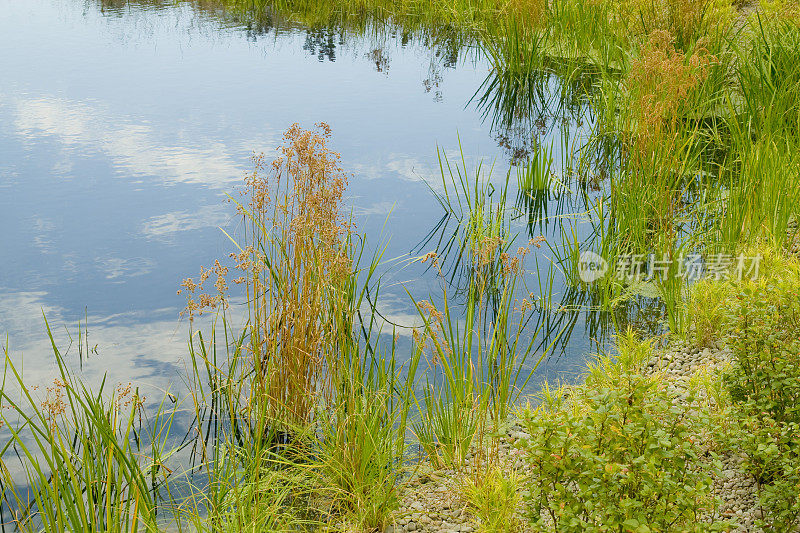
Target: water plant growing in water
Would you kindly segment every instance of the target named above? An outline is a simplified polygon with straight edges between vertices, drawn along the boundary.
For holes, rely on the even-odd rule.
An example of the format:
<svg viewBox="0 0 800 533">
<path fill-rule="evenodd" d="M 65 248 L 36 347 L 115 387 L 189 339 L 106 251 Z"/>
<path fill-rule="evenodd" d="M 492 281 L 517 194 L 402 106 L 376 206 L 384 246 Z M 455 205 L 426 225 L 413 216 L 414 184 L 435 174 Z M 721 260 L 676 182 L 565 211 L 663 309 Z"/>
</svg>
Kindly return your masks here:
<svg viewBox="0 0 800 533">
<path fill-rule="evenodd" d="M 185 478 L 189 496 L 172 506 L 177 521 L 205 529 L 371 528 L 386 526 L 399 497 L 413 406 L 422 405 L 414 433 L 432 461 L 455 465 L 467 458 L 489 423 L 501 421 L 510 412 L 525 358 L 544 356 L 531 348 L 530 301 L 515 302 L 517 273 L 505 208 L 506 190 L 493 198 L 477 179 L 466 181 L 459 254 L 470 276 L 460 295 L 444 294 L 444 306 L 419 303 L 423 324 L 410 360 L 396 358 L 397 342 L 385 338 L 367 290 L 380 257 L 362 265 L 363 245 L 340 210 L 346 178 L 327 142 L 329 131 L 323 126 L 319 133 L 290 129 L 280 158 L 272 168 L 260 160 L 249 180 L 249 200 L 238 204 L 244 225 L 234 257 L 244 291 L 247 326 L 240 332 L 229 324 L 227 268 L 220 263 L 186 284 L 189 314 L 209 308 L 221 314 L 210 336 L 192 335 L 192 410 L 197 423 L 196 462 Z M 484 46 L 492 55 L 497 83 L 488 85 L 484 106 L 508 122 L 526 116 L 551 72 L 543 55 L 559 53 L 597 66 L 599 73 L 586 97 L 596 114 L 590 144 L 607 157 L 606 179 L 593 180 L 599 199 L 585 193 L 595 247 L 606 255 L 655 252 L 739 250 L 754 243 L 782 253 L 788 230 L 797 217 L 796 60 L 797 28 L 786 19 L 766 21 L 756 18 L 744 25 L 747 46 L 721 38 L 732 7 L 721 2 L 625 2 L 513 2 L 506 6 L 460 2 L 446 8 L 426 2 L 375 2 L 359 6 L 374 19 L 400 14 L 417 24 L 466 24 L 477 38 L 495 37 Z M 534 440 L 531 463 L 544 480 L 567 475 L 582 498 L 570 492 L 535 492 L 530 499 L 555 520 L 597 525 L 615 521 L 622 528 L 689 526 L 708 502 L 709 478 L 695 469 L 703 461 L 688 436 L 687 412 L 674 406 L 656 379 L 609 370 L 602 380 L 587 378 L 588 386 L 602 386 L 569 405 L 552 396 L 552 409 L 529 421 L 537 436 L 552 434 L 564 441 L 576 435 L 602 451 L 595 456 L 578 445 L 575 463 L 564 465 L 564 453 L 536 456 L 553 444 Z M 63 375 L 49 399 L 22 404 L 4 387 L 4 402 L 19 419 L 6 418 L 6 427 L 15 429 L 3 456 L 7 501 L 20 527 L 33 529 L 157 527 L 154 474 L 163 475 L 164 435 L 156 430 L 146 453 L 135 447 L 137 401 L 120 411 L 120 393 L 107 402 Z M 732 392 L 754 439 L 739 440 L 768 495 L 773 523 L 792 525 L 797 516 L 790 490 L 797 484 L 792 421 L 777 419 L 787 402 L 768 403 L 752 389 L 763 387 L 781 397 L 795 393 L 792 382 L 769 375 L 769 366 L 792 376 L 792 351 L 751 350 L 748 343 L 738 347 Z M 727 291 L 687 289 L 670 273 L 672 282 L 657 285 L 672 333 L 689 332 L 709 344 L 722 325 L 718 305 L 683 316 L 685 295 L 696 308 L 707 298 L 722 302 Z M 280 3 L 279 9 L 365 26 L 346 6 L 300 3 Z M 622 307 L 634 298 L 636 285 L 595 284 L 600 308 Z M 769 332 L 744 324 L 745 336 L 760 341 L 781 324 L 763 308 L 762 293 L 750 293 Z M 628 431 L 659 448 L 648 456 L 663 469 L 655 473 L 626 466 L 647 455 Z M 577 230 L 569 229 L 563 264 L 576 265 L 580 250 Z M 795 282 L 778 287 L 780 310 L 791 316 Z M 416 397 L 413 383 L 425 354 L 430 367 L 428 386 Z M 610 455 L 617 459 L 600 484 L 586 472 Z M 21 448 L 27 477 L 14 477 L 9 457 Z M 628 508 L 587 504 L 599 493 L 611 495 L 602 504 L 624 497 Z M 519 187 L 543 190 L 548 173 L 538 172 Z M 674 499 L 639 499 L 656 485 Z M 466 321 L 453 310 L 456 296 L 466 297 Z M 613 438 L 599 443 L 596 425 L 612 428 Z M 94 420 L 103 429 L 99 440 L 86 427 Z M 515 502 L 501 482 L 498 499 Z M 217 283 L 210 295 L 199 292 L 211 278 Z M 33 446 L 21 435 L 29 430 L 40 437 Z M 9 374 L 24 391 L 21 376 L 8 365 Z M 774 445 L 765 456 L 758 447 L 771 439 Z M 49 427 L 50 419 L 63 415 L 59 426 Z M 772 420 L 786 433 L 775 437 Z M 617 423 L 631 413 L 630 426 Z M 576 503 L 566 514 L 561 503 Z M 73 400 L 68 411 L 61 394 Z"/>
<path fill-rule="evenodd" d="M 42 394 L 38 386 L 28 387 L 8 350 L 4 345 L 4 373 L 0 396 L 3 407 L 1 425 L 9 435 L 0 451 L 0 477 L 3 489 L 3 512 L 8 512 L 15 526 L 22 531 L 119 531 L 156 530 L 158 522 L 156 514 L 158 495 L 165 473 L 161 466 L 168 456 L 162 454 L 160 430 L 167 434 L 175 411 L 162 410 L 150 426 L 142 423 L 142 395 L 130 385 L 120 386 L 109 395 L 103 382 L 97 390 L 91 390 L 81 382 L 55 344 L 48 324 L 47 332 L 52 344 L 58 375 Z"/>
</svg>

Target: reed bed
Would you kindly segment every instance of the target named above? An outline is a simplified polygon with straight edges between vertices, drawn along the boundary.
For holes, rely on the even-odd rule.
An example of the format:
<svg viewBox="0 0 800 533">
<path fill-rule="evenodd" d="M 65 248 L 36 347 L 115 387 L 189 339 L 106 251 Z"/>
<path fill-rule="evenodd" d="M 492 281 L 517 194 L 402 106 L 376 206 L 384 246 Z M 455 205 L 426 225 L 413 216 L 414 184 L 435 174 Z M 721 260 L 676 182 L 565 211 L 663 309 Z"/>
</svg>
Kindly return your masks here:
<svg viewBox="0 0 800 533">
<path fill-rule="evenodd" d="M 110 394 L 85 388 L 52 342 L 60 376 L 45 392 L 29 390 L 7 352 L 3 394 L 3 429 L 9 435 L 2 450 L 3 510 L 16 528 L 33 531 L 245 530 L 380 529 L 390 524 L 414 458 L 411 446 L 416 442 L 435 463 L 458 466 L 470 448 L 486 438 L 488 425 L 506 420 L 533 367 L 525 361 L 547 354 L 534 348 L 538 333 L 527 330 L 533 305 L 528 299 L 518 303 L 516 286 L 526 248 L 513 255 L 506 252 L 504 222 L 482 181 L 457 192 L 464 203 L 466 263 L 472 274 L 464 287 L 465 303 L 451 301 L 435 252 L 419 259 L 434 263 L 442 284 L 444 307 L 441 313 L 430 302 L 415 302 L 424 325 L 415 331 L 411 353 L 398 354 L 397 331 L 385 331 L 375 307 L 380 284 L 375 275 L 382 253 L 364 261 L 365 242 L 340 207 L 348 178 L 329 145 L 330 129 L 322 123 L 314 130 L 288 129 L 278 157 L 270 163 L 257 156 L 242 197 L 230 197 L 243 223 L 230 237 L 234 249 L 229 258 L 183 281 L 179 292 L 188 298 L 185 312 L 190 325 L 188 395 L 178 400 L 171 395 L 149 413 L 137 392 L 126 386 Z M 243 293 L 244 327 L 233 326 L 231 291 Z M 174 433 L 172 423 L 176 415 L 193 419 L 183 439 Z"/>
<path fill-rule="evenodd" d="M 289 128 L 277 160 L 257 157 L 243 197 L 231 197 L 242 224 L 230 237 L 233 253 L 182 284 L 190 325 L 188 395 L 172 405 L 170 397 L 149 413 L 135 388 L 85 387 L 53 340 L 58 378 L 45 390 L 28 386 L 6 347 L 2 393 L 0 471 L 4 523 L 23 531 L 224 531 L 381 530 L 391 523 L 403 489 L 420 453 L 436 465 L 457 469 L 474 456 L 474 478 L 463 486 L 475 510 L 488 509 L 479 487 L 488 487 L 502 509 L 516 497 L 514 487 L 497 478 L 496 464 L 482 452 L 514 408 L 532 372 L 577 320 L 568 311 L 579 308 L 597 317 L 592 331 L 623 331 L 634 321 L 709 345 L 731 320 L 722 310 L 735 288 L 703 281 L 690 286 L 671 259 L 697 253 L 706 265 L 715 254 L 763 253 L 772 269 L 794 273 L 796 265 L 785 253 L 800 214 L 800 180 L 798 155 L 800 37 L 795 3 L 766 3 L 748 17 L 724 0 L 590 1 L 361 0 L 357 3 L 225 0 L 200 9 L 223 9 L 232 16 L 274 20 L 384 37 L 396 30 L 457 53 L 465 46 L 480 47 L 492 69 L 472 100 L 501 129 L 538 120 L 556 106 L 586 118 L 583 143 L 563 142 L 561 165 L 540 145 L 519 166 L 515 192 L 508 173 L 498 188 L 480 166 L 473 172 L 440 157 L 443 190 L 437 197 L 455 230 L 443 223 L 436 250 L 417 258 L 429 264 L 442 289 L 425 300 L 409 299 L 421 319 L 407 352 L 378 314 L 380 249 L 373 257 L 342 207 L 348 178 L 338 155 L 330 147 L 330 127 Z M 661 432 L 661 408 L 670 404 L 656 380 L 629 374 L 651 351 L 627 333 L 620 350 L 637 360 L 593 367 L 591 374 L 605 380 L 598 394 L 586 392 L 586 406 L 638 404 L 643 424 Z M 545 241 L 553 259 L 547 274 L 539 270 L 538 291 L 529 291 L 523 273 L 525 257 L 545 242 L 533 230 L 553 196 L 570 196 L 571 217 L 558 216 L 557 238 Z M 530 427 L 558 432 L 585 419 L 553 408 L 567 404 L 545 391 L 549 406 Z M 625 280 L 616 276 L 624 257 L 649 254 L 670 259 L 660 276 L 647 269 Z M 608 262 L 608 272 L 589 283 L 579 275 L 582 252 L 591 251 Z M 791 276 L 778 285 L 781 304 L 790 309 L 797 281 Z M 567 292 L 558 306 L 551 290 L 556 266 L 567 280 Z M 549 100 L 547 86 L 553 79 L 581 93 Z M 525 216 L 528 242 L 520 247 L 510 222 Z M 187 437 L 176 435 L 172 424 L 180 412 L 192 418 Z M 242 292 L 243 327 L 232 320 L 233 290 Z M 538 491 L 541 505 L 556 513 L 559 504 Z M 543 476 L 557 473 L 549 460 L 537 463 Z M 744 295 L 757 301 L 763 287 L 754 285 Z M 670 432 L 670 445 L 687 446 L 685 441 Z M 207 328 L 197 325 L 204 314 L 213 319 Z M 592 509 L 580 507 L 581 520 L 592 517 Z M 594 482 L 578 471 L 575 483 Z M 704 476 L 696 490 L 709 488 Z"/>
</svg>

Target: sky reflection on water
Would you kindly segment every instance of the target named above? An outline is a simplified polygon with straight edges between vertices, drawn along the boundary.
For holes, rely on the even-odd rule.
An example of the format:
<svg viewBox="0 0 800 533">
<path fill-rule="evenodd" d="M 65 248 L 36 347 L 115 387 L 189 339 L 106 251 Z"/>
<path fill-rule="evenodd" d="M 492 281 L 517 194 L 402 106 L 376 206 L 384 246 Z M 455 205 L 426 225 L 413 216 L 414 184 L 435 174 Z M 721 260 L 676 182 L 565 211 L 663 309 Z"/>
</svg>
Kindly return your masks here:
<svg viewBox="0 0 800 533">
<path fill-rule="evenodd" d="M 306 127 L 323 120 L 333 127 L 333 147 L 341 153 L 344 167 L 353 172 L 346 198 L 360 231 L 367 234 L 373 247 L 388 242 L 384 270 L 382 314 L 401 323 L 415 319 L 404 286 L 422 298 L 438 290 L 435 280 L 418 266 L 398 267 L 442 216 L 442 211 L 425 182 L 440 182 L 436 147 L 457 158 L 459 142 L 470 165 L 482 158 L 495 164 L 495 175 L 505 175 L 509 156 L 474 105 L 466 105 L 489 71 L 483 59 L 444 60 L 422 45 L 387 38 L 378 46 L 368 38 L 335 41 L 335 54 L 320 48 L 310 33 L 296 27 L 259 34 L 183 4 L 140 3 L 112 9 L 92 1 L 0 0 L 0 206 L 4 236 L 0 244 L 0 331 L 9 333 L 12 354 L 25 353 L 25 370 L 34 381 L 45 380 L 52 367 L 42 319 L 43 312 L 65 343 L 64 326 L 72 328 L 88 314 L 90 344 L 98 348 L 83 370 L 93 376 L 108 371 L 111 382 L 133 380 L 162 390 L 175 382 L 185 359 L 188 326 L 177 317 L 185 301 L 175 293 L 181 279 L 230 252 L 230 244 L 219 228 L 236 229 L 226 199 L 249 169 L 251 152 L 274 152 L 286 128 L 296 121 Z M 569 342 L 568 357 L 549 363 L 550 372 L 573 370 L 583 361 L 591 342 L 580 325 Z"/>
</svg>

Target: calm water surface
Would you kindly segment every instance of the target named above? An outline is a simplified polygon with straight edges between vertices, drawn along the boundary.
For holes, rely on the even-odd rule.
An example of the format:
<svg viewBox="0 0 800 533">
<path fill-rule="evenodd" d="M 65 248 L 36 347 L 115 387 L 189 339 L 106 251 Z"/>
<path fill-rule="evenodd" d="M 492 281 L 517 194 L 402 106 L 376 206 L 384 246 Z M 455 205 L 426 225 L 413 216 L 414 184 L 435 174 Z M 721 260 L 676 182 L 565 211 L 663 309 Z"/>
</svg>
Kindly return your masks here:
<svg viewBox="0 0 800 533">
<path fill-rule="evenodd" d="M 230 252 L 230 243 L 219 228 L 232 229 L 231 206 L 224 201 L 250 169 L 249 157 L 254 151 L 272 153 L 280 143 L 282 132 L 295 121 L 308 128 L 322 120 L 333 127 L 333 146 L 352 175 L 346 199 L 360 231 L 367 234 L 373 247 L 386 242 L 381 311 L 389 319 L 412 326 L 415 315 L 404 288 L 419 298 L 440 292 L 435 277 L 416 265 L 403 266 L 405 259 L 428 251 L 419 245 L 444 214 L 425 181 L 436 187 L 441 181 L 436 147 L 456 158 L 460 144 L 469 166 L 484 158 L 499 177 L 510 167 L 507 141 L 491 129 L 470 99 L 490 70 L 478 51 L 464 50 L 456 57 L 444 57 L 425 45 L 387 36 L 379 38 L 312 32 L 297 26 L 262 31 L 182 3 L 107 4 L 75 0 L 0 0 L 0 259 L 0 331 L 8 332 L 11 352 L 22 359 L 29 382 L 44 382 L 52 371 L 52 358 L 43 323 L 43 312 L 61 340 L 68 345 L 67 327 L 76 341 L 78 321 L 88 317 L 89 346 L 94 348 L 82 368 L 87 377 L 108 372 L 110 381 L 133 381 L 146 389 L 180 388 L 189 326 L 178 317 L 185 300 L 176 294 L 179 281 Z M 595 342 L 580 322 L 561 351 L 541 367 L 540 376 L 571 375 L 584 361 Z M 544 133 L 540 140 L 558 144 L 558 134 Z M 547 252 L 539 251 L 540 263 L 547 265 Z"/>
</svg>

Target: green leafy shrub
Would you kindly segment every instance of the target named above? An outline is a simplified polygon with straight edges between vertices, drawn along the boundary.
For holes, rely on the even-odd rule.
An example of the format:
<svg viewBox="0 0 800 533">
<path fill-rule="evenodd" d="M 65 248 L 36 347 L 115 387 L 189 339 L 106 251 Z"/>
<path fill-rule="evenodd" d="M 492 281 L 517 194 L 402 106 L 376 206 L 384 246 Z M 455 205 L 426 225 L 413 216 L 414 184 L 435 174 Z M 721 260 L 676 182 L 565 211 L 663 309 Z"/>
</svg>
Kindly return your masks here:
<svg viewBox="0 0 800 533">
<path fill-rule="evenodd" d="M 701 523 L 700 518 L 709 511 L 714 501 L 710 493 L 712 482 L 710 472 L 719 467 L 713 459 L 705 459 L 704 449 L 693 439 L 693 423 L 702 422 L 702 415 L 693 412 L 690 418 L 687 406 L 675 403 L 657 378 L 624 372 L 606 386 L 580 388 L 569 401 L 546 392 L 542 404 L 527 423 L 531 437 L 525 446 L 532 474 L 527 498 L 533 523 L 540 529 L 558 531 L 701 531 L 724 529 L 723 523 Z"/>
<path fill-rule="evenodd" d="M 751 284 L 743 288 L 739 293 L 729 315 L 729 341 L 734 353 L 734 362 L 726 378 L 734 403 L 734 418 L 739 419 L 740 430 L 733 435 L 732 448 L 741 450 L 746 456 L 746 467 L 759 483 L 761 504 L 765 514 L 765 525 L 776 530 L 789 530 L 800 521 L 800 339 L 796 336 L 800 323 L 800 302 L 797 285 L 789 283 L 774 282 L 762 285 Z"/>
</svg>

